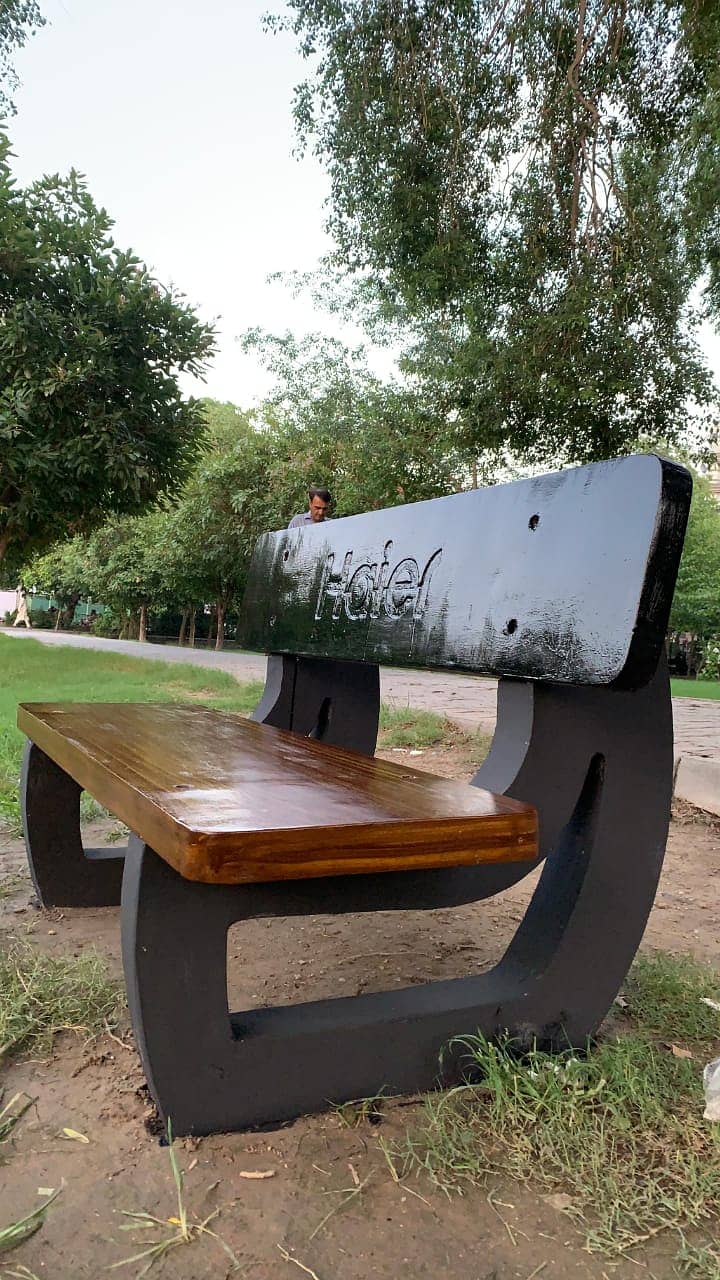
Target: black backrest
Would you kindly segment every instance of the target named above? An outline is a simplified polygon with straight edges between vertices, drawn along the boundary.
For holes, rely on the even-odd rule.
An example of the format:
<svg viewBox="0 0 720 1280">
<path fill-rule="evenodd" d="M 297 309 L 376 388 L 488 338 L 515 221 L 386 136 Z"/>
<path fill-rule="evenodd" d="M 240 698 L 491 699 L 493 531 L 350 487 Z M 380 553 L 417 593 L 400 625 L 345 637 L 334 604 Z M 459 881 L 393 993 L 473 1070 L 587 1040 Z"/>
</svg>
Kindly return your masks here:
<svg viewBox="0 0 720 1280">
<path fill-rule="evenodd" d="M 653 455 L 637 455 L 442 498 L 268 534 L 257 541 L 240 619 L 239 640 L 244 647 L 269 652 L 388 664 L 444 667 L 560 682 L 638 687 L 655 671 L 665 634 L 686 524 L 693 481 L 686 469 Z"/>
</svg>

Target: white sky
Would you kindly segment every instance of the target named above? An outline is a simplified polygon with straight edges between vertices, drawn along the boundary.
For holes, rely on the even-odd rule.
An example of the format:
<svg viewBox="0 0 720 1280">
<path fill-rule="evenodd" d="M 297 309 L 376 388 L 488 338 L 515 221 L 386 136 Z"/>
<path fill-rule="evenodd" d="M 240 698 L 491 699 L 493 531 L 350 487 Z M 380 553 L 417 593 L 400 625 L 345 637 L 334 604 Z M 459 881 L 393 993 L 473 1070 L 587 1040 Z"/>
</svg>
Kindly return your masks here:
<svg viewBox="0 0 720 1280">
<path fill-rule="evenodd" d="M 323 230 L 327 179 L 312 156 L 299 161 L 291 155 L 295 142 L 291 113 L 292 93 L 304 70 L 291 38 L 264 33 L 260 20 L 274 0 L 90 0 L 40 0 L 49 21 L 14 58 L 22 87 L 15 97 L 18 114 L 10 123 L 15 175 L 22 185 L 47 172 L 66 172 L 73 166 L 85 175 L 93 197 L 115 220 L 114 238 L 122 249 L 132 248 L 164 283 L 175 283 L 208 321 L 219 316 L 220 349 L 204 386 L 195 384 L 191 390 L 246 405 L 268 387 L 266 377 L 254 358 L 244 357 L 234 338 L 254 324 L 276 331 L 338 330 L 337 322 L 313 311 L 310 301 L 294 301 L 288 288 L 265 280 L 271 271 L 311 270 L 330 244 Z"/>
<path fill-rule="evenodd" d="M 14 58 L 22 84 L 16 98 L 18 114 L 10 123 L 15 175 L 23 186 L 43 174 L 77 169 L 86 176 L 91 194 L 115 218 L 115 240 L 122 249 L 132 248 L 164 283 L 177 285 L 207 320 L 219 318 L 220 348 L 204 386 L 187 380 L 186 390 L 248 405 L 269 388 L 267 378 L 255 359 L 242 354 L 234 338 L 254 324 L 275 332 L 320 330 L 338 334 L 338 321 L 313 310 L 309 299 L 294 300 L 287 286 L 266 281 L 270 272 L 312 269 L 330 244 L 323 230 L 328 180 L 313 157 L 293 158 L 292 91 L 305 72 L 291 37 L 265 34 L 261 22 L 264 11 L 281 8 L 281 0 L 74 0 L 40 0 L 48 22 Z M 720 380 L 720 340 L 707 329 L 703 344 Z M 339 334 L 352 342 L 362 338 L 356 330 Z M 389 368 L 386 353 L 375 362 L 379 370 Z"/>
</svg>

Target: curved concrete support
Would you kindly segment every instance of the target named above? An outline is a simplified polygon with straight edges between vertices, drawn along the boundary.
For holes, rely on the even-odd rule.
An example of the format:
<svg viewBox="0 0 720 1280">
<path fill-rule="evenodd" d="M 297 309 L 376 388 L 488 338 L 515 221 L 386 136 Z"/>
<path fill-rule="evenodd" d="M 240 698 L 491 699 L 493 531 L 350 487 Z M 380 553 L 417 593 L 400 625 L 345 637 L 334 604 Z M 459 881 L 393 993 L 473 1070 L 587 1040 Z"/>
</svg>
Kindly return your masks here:
<svg viewBox="0 0 720 1280">
<path fill-rule="evenodd" d="M 530 686 L 509 693 L 516 732 L 532 701 L 529 737 L 514 738 L 511 714 L 485 769 L 513 795 L 538 804 L 546 864 L 525 915 L 503 959 L 490 973 L 390 992 L 229 1014 L 226 995 L 226 933 L 232 922 L 258 916 L 438 907 L 488 894 L 486 868 L 230 887 L 186 883 L 138 839 L 131 842 L 123 888 L 123 950 L 132 1017 L 151 1088 L 162 1113 L 178 1134 L 247 1128 L 283 1120 L 382 1089 L 405 1093 L 461 1079 L 464 1066 L 457 1050 L 445 1055 L 440 1073 L 440 1053 L 455 1037 L 480 1030 L 490 1037 L 507 1032 L 526 1042 L 581 1047 L 603 1019 L 632 961 L 651 909 L 665 848 L 672 781 L 672 737 L 668 678 L 663 668 L 647 688 L 635 693 Z"/>
<path fill-rule="evenodd" d="M 376 747 L 380 704 L 379 668 L 375 665 L 319 659 L 269 655 L 265 691 L 251 719 L 367 755 L 372 755 Z"/>
<path fill-rule="evenodd" d="M 22 819 L 30 871 L 39 901 L 43 907 L 82 907 L 115 905 L 119 903 L 125 850 L 83 849 L 80 828 L 80 799 L 82 788 L 31 741 L 27 741 L 24 752 L 20 788 Z"/>
</svg>

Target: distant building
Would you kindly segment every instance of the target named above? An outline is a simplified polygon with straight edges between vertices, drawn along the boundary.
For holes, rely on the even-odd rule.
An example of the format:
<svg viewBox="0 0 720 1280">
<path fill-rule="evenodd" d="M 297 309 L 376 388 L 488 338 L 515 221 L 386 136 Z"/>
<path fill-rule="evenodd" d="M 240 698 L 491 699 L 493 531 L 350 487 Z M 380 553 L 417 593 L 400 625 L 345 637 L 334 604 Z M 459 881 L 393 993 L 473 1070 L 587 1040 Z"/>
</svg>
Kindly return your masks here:
<svg viewBox="0 0 720 1280">
<path fill-rule="evenodd" d="M 15 591 L 0 591 L 0 623 L 7 612 L 13 612 L 15 609 Z"/>
</svg>

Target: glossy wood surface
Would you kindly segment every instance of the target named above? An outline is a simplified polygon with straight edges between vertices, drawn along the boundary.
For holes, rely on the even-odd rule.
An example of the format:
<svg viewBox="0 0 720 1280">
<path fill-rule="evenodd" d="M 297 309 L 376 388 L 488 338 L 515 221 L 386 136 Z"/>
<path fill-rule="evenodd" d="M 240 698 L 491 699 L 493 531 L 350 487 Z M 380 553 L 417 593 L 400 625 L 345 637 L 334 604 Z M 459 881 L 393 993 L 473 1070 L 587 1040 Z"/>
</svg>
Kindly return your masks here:
<svg viewBox="0 0 720 1280">
<path fill-rule="evenodd" d="M 188 706 L 66 703 L 20 705 L 17 726 L 76 781 L 188 879 L 212 883 L 242 883 L 534 859 L 537 854 L 537 815 L 533 808 L 464 784 L 320 743 L 218 711 Z"/>
<path fill-rule="evenodd" d="M 256 545 L 237 637 L 244 647 L 269 652 L 393 664 L 451 667 L 578 684 L 618 683 L 626 688 L 639 687 L 653 675 L 662 648 L 689 509 L 691 478 L 686 470 L 652 455 L 639 455 L 437 499 L 265 535 Z"/>
</svg>

